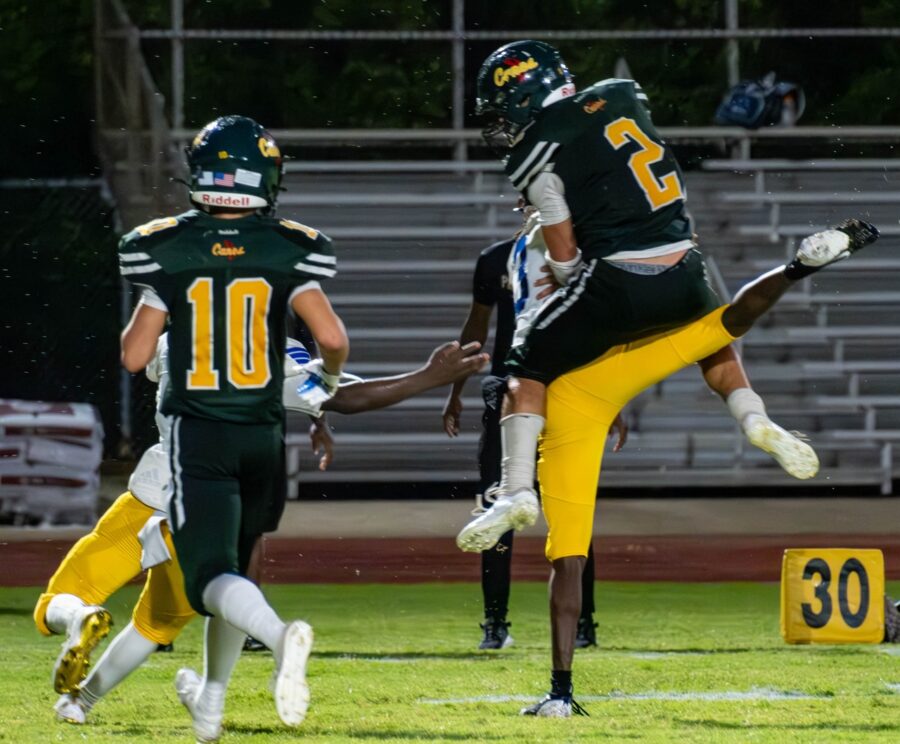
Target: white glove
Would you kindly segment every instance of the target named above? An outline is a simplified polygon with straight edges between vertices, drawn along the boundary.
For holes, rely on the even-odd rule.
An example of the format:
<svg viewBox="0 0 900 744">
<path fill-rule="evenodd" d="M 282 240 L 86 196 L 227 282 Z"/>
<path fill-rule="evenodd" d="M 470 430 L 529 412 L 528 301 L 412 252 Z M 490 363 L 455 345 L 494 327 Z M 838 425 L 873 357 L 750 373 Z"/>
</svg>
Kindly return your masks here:
<svg viewBox="0 0 900 744">
<path fill-rule="evenodd" d="M 544 258 L 552 273 L 555 279 L 561 286 L 565 286 L 573 275 L 579 272 L 583 264 L 582 253 L 580 249 L 576 249 L 576 257 L 568 261 L 555 261 L 551 256 L 549 252 L 546 252 Z"/>
<path fill-rule="evenodd" d="M 286 379 L 283 391 L 284 404 L 287 408 L 300 411 L 317 417 L 321 415 L 321 406 L 335 395 L 342 376 L 325 372 L 322 359 L 317 359 L 301 366 L 299 374 Z"/>
</svg>

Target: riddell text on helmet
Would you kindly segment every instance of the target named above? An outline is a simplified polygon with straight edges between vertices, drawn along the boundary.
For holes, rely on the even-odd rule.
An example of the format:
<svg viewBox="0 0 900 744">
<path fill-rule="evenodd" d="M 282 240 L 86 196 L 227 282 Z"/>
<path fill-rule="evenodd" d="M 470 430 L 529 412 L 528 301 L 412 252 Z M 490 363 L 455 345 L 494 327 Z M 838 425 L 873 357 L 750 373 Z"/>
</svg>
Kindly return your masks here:
<svg viewBox="0 0 900 744">
<path fill-rule="evenodd" d="M 226 194 L 215 194 L 203 193 L 201 196 L 202 203 L 217 206 L 240 207 L 251 207 L 250 200 L 248 196 Z"/>
</svg>

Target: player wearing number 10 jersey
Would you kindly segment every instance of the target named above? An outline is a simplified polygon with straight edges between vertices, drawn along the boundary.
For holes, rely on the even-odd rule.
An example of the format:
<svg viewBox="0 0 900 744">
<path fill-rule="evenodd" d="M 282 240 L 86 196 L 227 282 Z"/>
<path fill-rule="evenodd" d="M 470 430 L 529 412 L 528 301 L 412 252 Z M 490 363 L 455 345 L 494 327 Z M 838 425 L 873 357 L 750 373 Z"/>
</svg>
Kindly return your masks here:
<svg viewBox="0 0 900 744">
<path fill-rule="evenodd" d="M 284 344 L 284 314 L 291 299 L 307 289 L 316 289 L 320 280 L 336 275 L 336 261 L 331 242 L 325 235 L 298 223 L 255 214 L 228 220 L 195 209 L 177 216 L 155 221 L 135 229 L 121 240 L 120 257 L 124 278 L 144 287 L 142 302 L 166 310 L 174 320 L 169 332 L 170 364 L 182 374 L 174 374 L 160 410 L 165 416 L 180 415 L 244 424 L 272 424 L 282 421 L 281 390 L 281 349 Z"/>
<path fill-rule="evenodd" d="M 273 649 L 278 670 L 273 691 L 279 716 L 289 726 L 302 722 L 310 699 L 304 673 L 312 642 L 312 629 L 300 620 L 285 625 L 246 574 L 252 550 L 261 535 L 277 528 L 285 501 L 283 378 L 284 314 L 289 306 L 304 322 L 317 342 L 323 362 L 309 378 L 325 395 L 335 392 L 348 351 L 347 336 L 318 282 L 334 275 L 336 263 L 329 239 L 310 227 L 272 216 L 282 176 L 282 156 L 272 136 L 251 118 L 226 115 L 199 131 L 187 153 L 191 174 L 191 199 L 200 209 L 149 223 L 124 236 L 119 250 L 122 276 L 144 290 L 142 298 L 122 336 L 122 361 L 130 372 L 140 371 L 154 355 L 158 338 L 168 319 L 170 381 L 159 410 L 172 419 L 169 449 L 174 488 L 169 505 L 169 524 L 184 575 L 186 596 L 194 610 L 207 616 L 205 677 L 201 680 L 186 672 L 175 678 L 179 696 L 191 714 L 198 740 L 213 741 L 219 737 L 227 683 L 247 634 Z"/>
</svg>

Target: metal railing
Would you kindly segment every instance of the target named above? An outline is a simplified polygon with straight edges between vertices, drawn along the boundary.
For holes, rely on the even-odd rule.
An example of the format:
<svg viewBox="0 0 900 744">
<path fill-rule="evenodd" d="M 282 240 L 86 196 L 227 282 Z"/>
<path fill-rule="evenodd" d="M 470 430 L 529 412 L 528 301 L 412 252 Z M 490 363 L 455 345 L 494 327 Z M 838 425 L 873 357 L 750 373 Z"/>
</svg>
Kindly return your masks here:
<svg viewBox="0 0 900 744">
<path fill-rule="evenodd" d="M 723 0 L 725 27 L 684 29 L 526 29 L 480 30 L 465 28 L 466 0 L 452 0 L 451 24 L 449 29 L 411 30 L 349 30 L 185 28 L 184 0 L 170 0 L 170 28 L 138 29 L 127 19 L 119 0 L 95 0 L 98 15 L 97 44 L 126 44 L 130 61 L 142 40 L 169 40 L 171 49 L 171 90 L 170 121 L 178 134 L 176 141 L 184 140 L 185 62 L 185 44 L 192 41 L 211 40 L 291 42 L 328 41 L 350 42 L 363 41 L 412 43 L 442 41 L 451 44 L 451 128 L 447 130 L 371 130 L 372 134 L 359 137 L 367 141 L 412 141 L 437 139 L 453 143 L 455 159 L 465 160 L 467 144 L 477 139 L 477 134 L 464 128 L 466 74 L 465 48 L 466 42 L 493 41 L 500 43 L 517 39 L 537 37 L 553 41 L 632 40 L 660 41 L 683 40 L 697 41 L 722 40 L 726 46 L 725 62 L 728 85 L 735 85 L 740 79 L 739 41 L 766 38 L 900 38 L 900 27 L 854 28 L 740 28 L 737 0 Z M 703 128 L 707 137 L 743 142 L 782 136 L 778 133 L 765 131 L 739 135 L 728 130 L 719 135 L 713 135 L 714 128 Z M 288 130 L 303 133 L 297 135 L 303 142 L 330 141 L 330 131 Z M 113 23 L 103 23 L 104 9 L 112 9 Z M 344 130 L 341 141 L 357 141 L 350 130 Z M 746 144 L 739 154 L 747 158 Z M 98 101 L 102 83 L 98 82 Z M 675 127 L 669 137 L 682 128 Z"/>
<path fill-rule="evenodd" d="M 141 32 L 131 21 L 119 0 L 95 0 L 94 38 L 95 50 L 95 94 L 97 149 L 106 174 L 110 181 L 124 224 L 134 224 L 143 220 L 148 213 L 160 213 L 168 211 L 174 206 L 171 179 L 182 172 L 182 165 L 171 136 L 164 97 L 158 90 L 146 65 L 140 46 Z"/>
</svg>

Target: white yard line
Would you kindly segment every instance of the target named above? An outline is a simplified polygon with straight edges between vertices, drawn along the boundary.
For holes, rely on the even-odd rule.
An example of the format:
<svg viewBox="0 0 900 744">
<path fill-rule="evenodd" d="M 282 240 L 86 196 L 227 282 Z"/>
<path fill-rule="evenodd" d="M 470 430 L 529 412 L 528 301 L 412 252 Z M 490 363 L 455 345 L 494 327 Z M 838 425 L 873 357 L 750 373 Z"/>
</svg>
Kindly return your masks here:
<svg viewBox="0 0 900 744">
<path fill-rule="evenodd" d="M 645 701 L 704 701 L 708 702 L 723 701 L 771 701 L 794 700 L 830 699 L 830 696 L 809 694 L 796 691 L 785 691 L 768 688 L 753 688 L 747 691 L 697 691 L 691 692 L 653 691 L 630 693 L 615 691 L 605 695 L 578 695 L 577 700 L 581 702 L 590 702 L 630 700 Z M 488 695 L 472 697 L 441 699 L 419 699 L 417 703 L 432 705 L 486 703 L 526 702 L 534 700 L 536 696 L 518 695 Z"/>
</svg>

